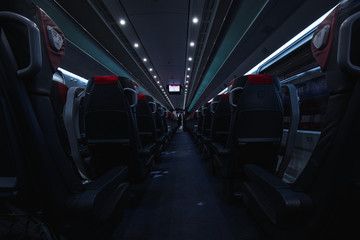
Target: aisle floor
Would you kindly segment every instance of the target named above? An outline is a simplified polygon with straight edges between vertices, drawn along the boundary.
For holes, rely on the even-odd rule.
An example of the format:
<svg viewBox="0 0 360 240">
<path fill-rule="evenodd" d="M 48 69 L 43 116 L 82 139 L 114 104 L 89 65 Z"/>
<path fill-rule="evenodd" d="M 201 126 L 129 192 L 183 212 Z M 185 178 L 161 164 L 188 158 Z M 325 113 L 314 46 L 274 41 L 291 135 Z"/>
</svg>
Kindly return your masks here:
<svg viewBox="0 0 360 240">
<path fill-rule="evenodd" d="M 178 131 L 167 148 L 162 154 L 162 162 L 156 165 L 153 175 L 143 184 L 133 185 L 130 190 L 130 198 L 121 221 L 111 240 L 120 239 L 131 240 L 144 239 L 163 240 L 204 239 L 208 240 L 257 239 L 262 238 L 257 234 L 260 232 L 256 225 L 247 215 L 241 201 L 229 204 L 222 190 L 223 180 L 212 175 L 209 163 L 205 161 L 188 133 Z"/>
</svg>

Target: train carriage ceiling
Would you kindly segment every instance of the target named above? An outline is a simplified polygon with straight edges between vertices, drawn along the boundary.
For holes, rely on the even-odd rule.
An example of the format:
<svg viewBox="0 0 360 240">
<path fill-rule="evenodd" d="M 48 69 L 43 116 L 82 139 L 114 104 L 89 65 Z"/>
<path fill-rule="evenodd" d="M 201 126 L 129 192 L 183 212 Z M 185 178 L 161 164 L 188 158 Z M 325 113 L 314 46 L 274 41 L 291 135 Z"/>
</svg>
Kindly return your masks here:
<svg viewBox="0 0 360 240">
<path fill-rule="evenodd" d="M 62 67 L 83 77 L 89 78 L 95 75 L 112 74 L 124 75 L 134 79 L 145 93 L 150 94 L 168 109 L 179 109 L 192 110 L 196 109 L 222 90 L 227 83 L 235 76 L 242 75 L 339 2 L 331 0 L 169 0 L 32 0 L 49 14 L 63 31 L 67 39 L 67 48 Z M 182 86 L 180 95 L 169 94 L 167 87 L 169 85 L 178 84 Z"/>
</svg>

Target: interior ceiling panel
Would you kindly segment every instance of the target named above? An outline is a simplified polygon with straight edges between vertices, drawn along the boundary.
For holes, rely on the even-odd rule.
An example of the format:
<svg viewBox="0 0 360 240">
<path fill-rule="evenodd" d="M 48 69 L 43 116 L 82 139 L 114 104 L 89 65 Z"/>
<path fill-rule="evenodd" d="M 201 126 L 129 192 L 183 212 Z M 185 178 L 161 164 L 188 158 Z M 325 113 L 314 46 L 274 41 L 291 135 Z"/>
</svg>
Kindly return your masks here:
<svg viewBox="0 0 360 240">
<path fill-rule="evenodd" d="M 139 48 L 144 48 L 144 53 L 140 53 L 141 57 L 149 60 L 143 64 L 148 68 L 155 69 L 157 78 L 153 81 L 160 81 L 162 87 L 166 89 L 167 84 L 184 84 L 187 41 L 187 34 L 189 1 L 179 0 L 174 0 L 170 1 L 166 0 L 151 1 L 147 0 L 136 0 L 132 1 L 122 0 L 118 3 L 121 4 L 130 23 L 135 32 L 135 39 L 127 38 L 132 44 L 139 43 Z M 174 96 L 168 95 L 175 108 L 180 108 L 183 102 L 183 96 Z"/>
<path fill-rule="evenodd" d="M 184 76 L 187 35 L 188 15 L 188 1 L 179 0 L 175 1 L 169 1 L 165 0 L 159 1 L 146 1 L 140 0 L 130 1 L 122 0 L 121 2 L 141 42 L 142 46 L 145 50 L 155 69 L 158 70 L 160 79 L 165 86 L 173 75 L 173 82 L 178 84 L 182 83 Z M 158 54 L 166 52 L 168 54 Z"/>
<path fill-rule="evenodd" d="M 78 0 L 74 1 L 64 0 L 32 0 L 37 4 L 49 11 L 48 15 L 65 28 L 65 36 L 73 44 L 70 49 L 73 62 L 82 62 L 83 57 L 87 55 L 105 69 L 99 72 L 125 73 L 136 80 L 150 94 L 166 107 L 170 109 L 183 109 L 185 102 L 185 108 L 193 110 L 202 105 L 221 90 L 236 75 L 242 75 L 323 14 L 336 4 L 337 0 L 209 0 Z M 75 73 L 95 74 L 96 68 L 89 70 L 87 65 L 80 64 L 74 65 L 65 64 Z M 168 84 L 182 84 L 182 91 L 180 95 L 170 95 L 165 89 Z M 66 28 L 70 21 L 77 28 Z M 85 54 L 77 54 L 76 48 L 81 49 Z M 192 23 L 193 17 L 198 17 L 198 23 Z M 194 41 L 195 47 L 189 47 L 190 41 Z M 59 18 L 58 15 L 64 15 L 66 20 Z M 121 18 L 126 22 L 123 26 L 120 22 Z M 97 43 L 97 52 L 92 50 Z M 104 53 L 98 54 L 100 48 Z"/>
</svg>

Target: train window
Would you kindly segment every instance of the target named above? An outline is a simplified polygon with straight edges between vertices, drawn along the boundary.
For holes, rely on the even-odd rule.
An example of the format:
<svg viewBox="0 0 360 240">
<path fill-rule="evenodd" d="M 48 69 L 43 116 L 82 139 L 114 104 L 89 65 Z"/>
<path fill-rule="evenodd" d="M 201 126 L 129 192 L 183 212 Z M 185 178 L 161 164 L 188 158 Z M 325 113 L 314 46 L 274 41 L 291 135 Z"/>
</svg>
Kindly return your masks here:
<svg viewBox="0 0 360 240">
<path fill-rule="evenodd" d="M 300 109 L 300 123 L 298 129 L 302 130 L 306 130 L 321 131 L 323 123 L 328 100 L 328 95 L 327 86 L 324 74 L 323 76 L 301 83 L 295 85 L 297 88 L 299 97 Z"/>
<path fill-rule="evenodd" d="M 298 129 L 300 130 L 321 131 L 323 123 L 328 100 L 328 95 L 327 84 L 324 76 L 318 67 L 304 73 L 299 74 L 291 78 L 284 80 L 283 83 L 290 83 L 294 84 L 297 89 L 298 96 L 299 100 L 300 110 L 300 121 Z M 289 102 L 288 97 L 285 93 L 282 94 L 284 105 L 284 128 L 288 128 L 290 121 L 290 113 L 288 103 Z"/>
</svg>

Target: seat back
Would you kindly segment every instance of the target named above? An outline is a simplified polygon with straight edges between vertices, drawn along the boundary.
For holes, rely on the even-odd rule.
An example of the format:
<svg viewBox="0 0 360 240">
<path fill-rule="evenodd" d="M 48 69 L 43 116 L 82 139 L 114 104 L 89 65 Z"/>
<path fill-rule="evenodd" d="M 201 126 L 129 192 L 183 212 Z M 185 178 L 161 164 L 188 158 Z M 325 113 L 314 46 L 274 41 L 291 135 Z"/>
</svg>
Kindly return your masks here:
<svg viewBox="0 0 360 240">
<path fill-rule="evenodd" d="M 86 91 L 85 116 L 85 131 L 87 140 L 89 144 L 94 144 L 108 142 L 120 142 L 129 143 L 134 138 L 132 130 L 133 128 L 132 117 L 130 111 L 130 106 L 127 100 L 118 76 L 98 76 L 100 77 L 95 77 L 89 80 Z"/>
<path fill-rule="evenodd" d="M 65 216 L 65 204 L 69 195 L 73 192 L 81 192 L 84 187 L 70 155 L 66 131 L 63 124 L 62 113 L 63 102 L 67 90 L 65 86 L 52 80 L 53 74 L 59 65 L 64 53 L 65 43 L 65 38 L 61 31 L 51 19 L 39 8 L 30 1 L 23 1 L 18 5 L 11 1 L 5 1 L 1 3 L 2 10 L 18 13 L 33 21 L 38 27 L 39 44 L 36 48 L 30 44 L 34 40 L 29 33 L 30 29 L 17 24 L 9 25 L 4 32 L 8 36 L 9 46 L 3 54 L 9 56 L 9 65 L 6 70 L 17 84 L 13 92 L 14 96 L 18 98 L 16 116 L 20 123 L 19 128 L 23 140 L 23 144 L 28 161 L 26 165 L 31 167 L 31 175 L 36 181 L 36 189 L 33 194 L 40 193 L 42 201 L 42 210 L 53 222 L 60 222 Z M 40 63 L 36 70 L 30 71 L 25 70 L 29 60 L 34 61 L 33 57 L 41 59 Z M 16 71 L 17 66 L 26 71 Z M 29 69 L 33 68 L 30 63 Z M 35 28 L 35 24 L 30 24 Z"/>
<path fill-rule="evenodd" d="M 138 102 L 136 108 L 136 114 L 138 130 L 141 141 L 143 146 L 156 142 L 156 137 L 157 139 L 155 120 L 152 107 L 149 102 L 153 102 L 153 101 L 152 97 L 146 95 L 140 94 L 138 96 Z"/>
<path fill-rule="evenodd" d="M 215 142 L 219 143 L 225 147 L 229 131 L 231 116 L 231 110 L 229 100 L 229 95 L 227 94 L 223 94 L 215 97 L 211 104 L 210 109 L 212 113 L 211 134 L 211 138 L 213 142 Z"/>
<path fill-rule="evenodd" d="M 329 239 L 352 238 L 358 231 L 358 222 L 353 220 L 360 214 L 359 200 L 360 202 L 360 166 L 357 148 L 359 144 L 358 137 L 360 133 L 360 51 L 358 44 L 360 37 L 360 2 L 355 0 L 341 2 L 324 20 L 315 31 L 311 44 L 314 57 L 325 74 L 329 95 L 325 118 L 319 139 L 306 166 L 293 184 L 289 185 L 253 165 L 247 166 L 247 174 L 254 182 L 245 185 L 249 195 L 255 196 L 255 200 L 274 224 L 282 226 L 277 229 L 285 239 L 305 239 L 310 238 Z"/>
<path fill-rule="evenodd" d="M 17 88 L 20 81 L 17 76 L 16 71 L 17 71 L 15 62 L 4 31 L 3 26 L 5 23 L 1 12 L 0 14 L 0 50 L 1 54 L 0 59 L 0 145 L 2 150 L 2 154 L 0 166 L 0 200 L 2 204 L 2 214 L 5 214 L 6 202 L 15 200 L 23 204 L 27 203 L 36 210 L 36 198 L 37 198 L 35 181 L 31 177 L 31 169 L 27 166 L 29 159 L 26 153 L 26 144 L 24 147 L 24 142 L 21 137 L 21 125 L 20 127 L 17 120 L 21 119 L 20 122 L 27 119 L 18 116 L 22 109 L 23 105 L 21 105 L 22 101 L 18 99 L 19 92 Z M 0 238 L 5 235 L 0 234 Z"/>
<path fill-rule="evenodd" d="M 156 109 L 155 114 L 154 112 L 155 121 L 157 132 L 158 137 L 166 136 L 165 135 L 165 128 L 163 119 L 164 115 L 164 111 L 162 107 L 159 103 L 155 103 Z"/>
<path fill-rule="evenodd" d="M 269 75 L 249 75 L 234 79 L 229 94 L 229 100 L 232 107 L 232 112 L 229 139 L 227 145 L 231 149 L 241 149 L 239 157 L 246 162 L 250 162 L 258 164 L 274 172 L 277 161 L 277 156 L 279 149 L 282 135 L 283 125 L 283 109 L 280 94 L 280 82 L 277 77 Z"/>
<path fill-rule="evenodd" d="M 162 118 L 164 130 L 165 134 L 168 134 L 169 132 L 169 128 L 167 119 L 168 113 L 167 109 L 166 108 L 162 106 Z"/>
<path fill-rule="evenodd" d="M 359 82 L 359 73 L 341 65 L 341 55 L 345 52 L 347 56 L 347 61 L 353 63 L 353 66 L 360 66 L 359 55 L 359 50 L 356 46 L 356 39 L 359 39 L 359 17 L 360 5 L 358 1 L 344 1 L 328 15 L 322 23 L 320 23 L 314 34 L 312 41 L 312 48 L 313 54 L 325 75 L 328 87 L 329 97 L 322 131 L 316 146 L 306 166 L 293 185 L 296 190 L 308 192 L 312 198 L 318 200 L 336 193 L 334 187 L 339 186 L 338 180 L 341 178 L 349 178 L 340 170 L 354 165 L 351 161 L 352 157 L 349 159 L 343 156 L 348 156 L 348 152 L 344 152 L 344 144 L 353 145 L 353 139 L 348 137 L 355 133 L 359 126 L 353 122 L 356 118 L 350 119 L 347 115 L 356 114 L 357 110 L 351 108 L 350 104 L 357 96 L 354 89 Z M 350 28 L 346 28 L 345 19 L 348 23 L 354 20 L 354 25 Z M 344 42 L 345 41 L 353 46 L 350 50 Z M 324 189 L 326 185 L 333 189 L 330 194 L 330 189 Z M 345 122 L 352 122 L 352 124 L 345 124 Z M 320 193 L 319 189 L 323 189 Z M 329 37 L 324 38 L 325 35 Z M 348 128 L 355 128 L 352 130 Z"/>
<path fill-rule="evenodd" d="M 145 170 L 141 159 L 137 157 L 142 148 L 137 129 L 135 111 L 137 100 L 137 93 L 133 92 L 132 81 L 124 77 L 114 76 L 98 76 L 89 80 L 86 90 L 86 94 L 84 106 L 84 115 L 85 135 L 89 148 L 93 163 L 98 171 L 103 172 L 120 165 L 125 165 L 129 167 L 129 178 L 134 180 L 143 178 Z M 131 89 L 128 93 L 125 89 Z"/>
<path fill-rule="evenodd" d="M 197 130 L 197 134 L 201 135 L 202 133 L 203 126 L 203 122 L 202 107 L 200 107 L 196 112 L 197 117 L 198 115 L 197 127 L 196 132 Z"/>
<path fill-rule="evenodd" d="M 203 118 L 203 122 L 201 126 L 202 127 L 201 132 L 204 137 L 210 137 L 210 131 L 212 119 L 212 115 L 210 109 L 210 103 L 206 103 L 202 108 L 202 112 L 201 113 Z"/>
</svg>

